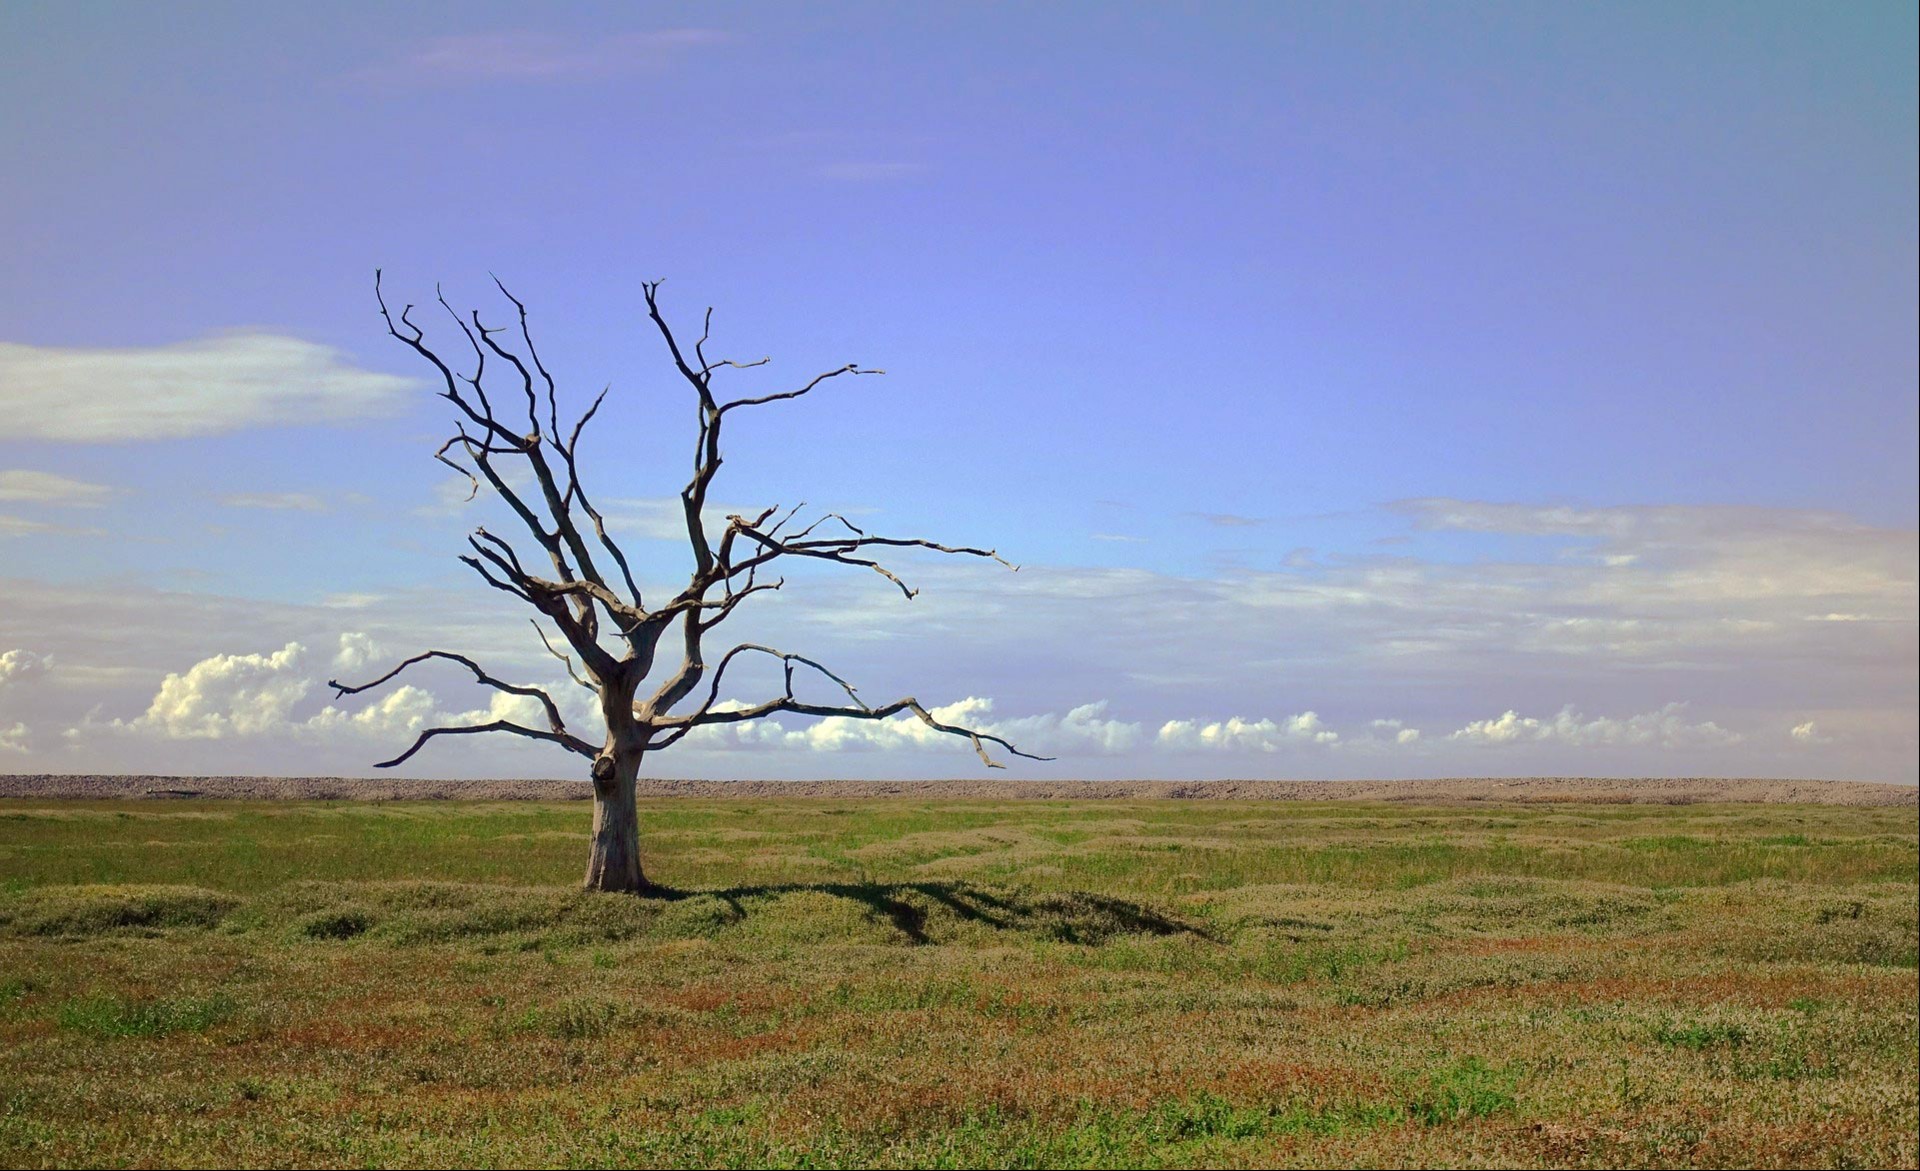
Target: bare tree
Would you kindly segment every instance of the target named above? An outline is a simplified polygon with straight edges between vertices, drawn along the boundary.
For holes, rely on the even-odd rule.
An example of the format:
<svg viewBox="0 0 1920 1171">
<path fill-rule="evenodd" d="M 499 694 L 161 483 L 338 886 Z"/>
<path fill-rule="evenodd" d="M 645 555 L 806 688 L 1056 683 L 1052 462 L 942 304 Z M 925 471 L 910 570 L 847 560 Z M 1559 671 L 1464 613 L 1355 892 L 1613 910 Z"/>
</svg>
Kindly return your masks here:
<svg viewBox="0 0 1920 1171">
<path fill-rule="evenodd" d="M 562 648 L 532 619 L 541 640 L 576 682 L 594 692 L 604 733 L 593 740 L 568 729 L 553 695 L 537 687 L 505 683 L 463 654 L 431 649 L 406 660 L 375 680 L 355 686 L 329 681 L 341 697 L 383 685 L 415 664 L 436 658 L 461 665 L 485 686 L 538 702 L 545 728 L 506 720 L 426 729 L 404 753 L 375 767 L 397 767 L 437 737 L 499 732 L 550 742 L 590 760 L 595 817 L 585 885 L 588 890 L 632 892 L 648 888 L 639 850 L 636 780 L 646 754 L 670 747 L 697 729 L 782 714 L 879 720 L 908 713 L 934 730 L 968 740 L 985 765 L 996 767 L 987 745 L 1039 761 L 998 736 L 941 722 L 912 696 L 870 706 L 846 680 L 813 659 L 757 643 L 734 644 L 710 666 L 703 640 L 753 595 L 783 588 L 777 569 L 797 558 L 851 565 L 878 573 L 910 600 L 917 592 L 876 558 L 889 550 L 921 549 L 1006 562 L 992 550 L 870 534 L 834 513 L 799 524 L 800 507 L 729 516 L 716 534 L 705 515 L 710 488 L 722 464 L 721 431 L 730 411 L 801 398 L 832 379 L 882 373 L 852 363 L 821 373 L 794 389 L 722 402 L 713 391 L 716 372 L 765 366 L 707 358 L 713 310 L 707 309 L 699 340 L 685 348 L 660 312 L 658 281 L 642 285 L 650 319 L 696 403 L 698 424 L 692 474 L 679 496 L 694 567 L 683 589 L 649 606 L 626 556 L 588 496 L 576 457 L 582 433 L 607 397 L 603 389 L 569 429 L 562 431 L 556 386 L 530 338 L 525 306 L 495 280 L 518 314 L 517 326 L 485 327 L 476 310 L 463 318 L 435 291 L 471 351 L 471 373 L 465 373 L 430 345 L 409 304 L 396 315 L 390 312 L 376 271 L 376 296 L 389 333 L 435 367 L 456 413 L 456 431 L 434 455 L 470 480 L 475 495 L 484 483 L 507 504 L 540 552 L 525 559 L 510 541 L 481 527 L 468 536 L 469 553 L 459 557 L 490 586 L 518 598 L 558 629 Z M 747 706 L 720 703 L 725 672 L 737 660 L 758 656 L 779 664 L 783 693 Z M 796 673 L 816 675 L 845 702 L 813 703 L 795 695 Z M 660 643 L 678 624 L 677 655 L 659 656 Z"/>
</svg>

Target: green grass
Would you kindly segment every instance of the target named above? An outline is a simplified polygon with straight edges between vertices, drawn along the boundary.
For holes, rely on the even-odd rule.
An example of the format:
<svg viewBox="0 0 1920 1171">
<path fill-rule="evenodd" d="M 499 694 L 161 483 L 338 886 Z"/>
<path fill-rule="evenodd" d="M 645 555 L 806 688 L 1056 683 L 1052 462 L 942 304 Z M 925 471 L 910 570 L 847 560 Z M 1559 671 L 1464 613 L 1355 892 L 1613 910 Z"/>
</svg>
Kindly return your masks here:
<svg viewBox="0 0 1920 1171">
<path fill-rule="evenodd" d="M 231 1017 L 235 1006 L 230 998 L 217 994 L 203 999 L 130 1001 L 114 996 L 104 996 L 63 1002 L 57 1007 L 58 1028 L 101 1037 L 154 1037 L 176 1032 L 203 1032 Z"/>
<path fill-rule="evenodd" d="M 590 812 L 584 804 L 107 802 L 0 803 L 0 1165 L 1269 1166 L 1915 1166 L 1917 1099 L 1916 825 L 1912 809 L 1730 806 L 1447 806 L 1217 802 L 788 800 L 646 802 L 643 839 L 659 898 L 589 897 L 575 890 Z"/>
</svg>

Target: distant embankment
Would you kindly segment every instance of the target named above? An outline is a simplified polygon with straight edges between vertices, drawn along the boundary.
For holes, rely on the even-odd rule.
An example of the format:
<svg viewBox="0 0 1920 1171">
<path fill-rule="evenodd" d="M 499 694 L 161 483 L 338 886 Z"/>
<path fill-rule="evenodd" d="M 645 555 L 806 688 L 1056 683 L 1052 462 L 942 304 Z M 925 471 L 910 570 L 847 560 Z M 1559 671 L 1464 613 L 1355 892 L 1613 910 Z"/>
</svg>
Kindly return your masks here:
<svg viewBox="0 0 1920 1171">
<path fill-rule="evenodd" d="M 1788 803 L 1875 806 L 1916 806 L 1917 791 L 1913 786 L 1863 782 L 1766 779 L 1765 778 L 1462 778 L 1380 781 L 791 781 L 640 781 L 641 797 L 745 798 L 794 797 L 843 799 L 876 798 L 997 800 L 1018 799 L 1224 799 L 1302 801 L 1339 800 L 1414 802 L 1560 802 L 1621 804 Z M 584 800 L 590 795 L 586 782 L 554 780 L 434 780 L 323 778 L 0 775 L 0 798 L 122 799 L 437 800 Z"/>
</svg>

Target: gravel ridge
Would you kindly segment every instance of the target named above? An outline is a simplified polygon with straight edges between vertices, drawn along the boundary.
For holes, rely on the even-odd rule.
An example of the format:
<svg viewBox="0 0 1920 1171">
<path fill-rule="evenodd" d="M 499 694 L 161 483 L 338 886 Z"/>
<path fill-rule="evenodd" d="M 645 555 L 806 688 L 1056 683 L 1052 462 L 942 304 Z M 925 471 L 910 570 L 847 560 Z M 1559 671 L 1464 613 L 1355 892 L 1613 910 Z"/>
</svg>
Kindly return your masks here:
<svg viewBox="0 0 1920 1171">
<path fill-rule="evenodd" d="M 932 800 L 1113 799 L 1365 800 L 1369 801 L 1651 804 L 1738 803 L 1792 803 L 1916 807 L 1920 791 L 1911 785 L 1866 782 L 1743 778 L 1626 778 L 1544 777 L 1321 781 L 1004 781 L 982 780 L 899 781 L 713 781 L 642 779 L 639 796 L 754 799 L 789 797 L 834 799 L 897 798 Z M 0 798 L 78 799 L 417 800 L 533 801 L 584 800 L 591 794 L 587 782 L 549 779 L 453 780 L 317 777 L 74 775 L 0 775 Z"/>
</svg>

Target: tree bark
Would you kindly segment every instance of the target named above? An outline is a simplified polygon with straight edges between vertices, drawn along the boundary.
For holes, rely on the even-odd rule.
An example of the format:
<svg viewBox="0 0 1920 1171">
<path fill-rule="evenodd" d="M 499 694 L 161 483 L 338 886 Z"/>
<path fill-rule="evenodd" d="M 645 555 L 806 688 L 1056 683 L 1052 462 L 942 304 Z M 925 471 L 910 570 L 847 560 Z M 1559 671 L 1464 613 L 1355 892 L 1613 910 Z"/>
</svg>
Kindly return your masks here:
<svg viewBox="0 0 1920 1171">
<path fill-rule="evenodd" d="M 636 795 L 636 781 L 642 757 L 640 753 L 623 753 L 611 758 L 604 756 L 594 761 L 594 814 L 590 860 L 583 887 L 590 892 L 638 893 L 648 889 L 640 858 Z"/>
</svg>

